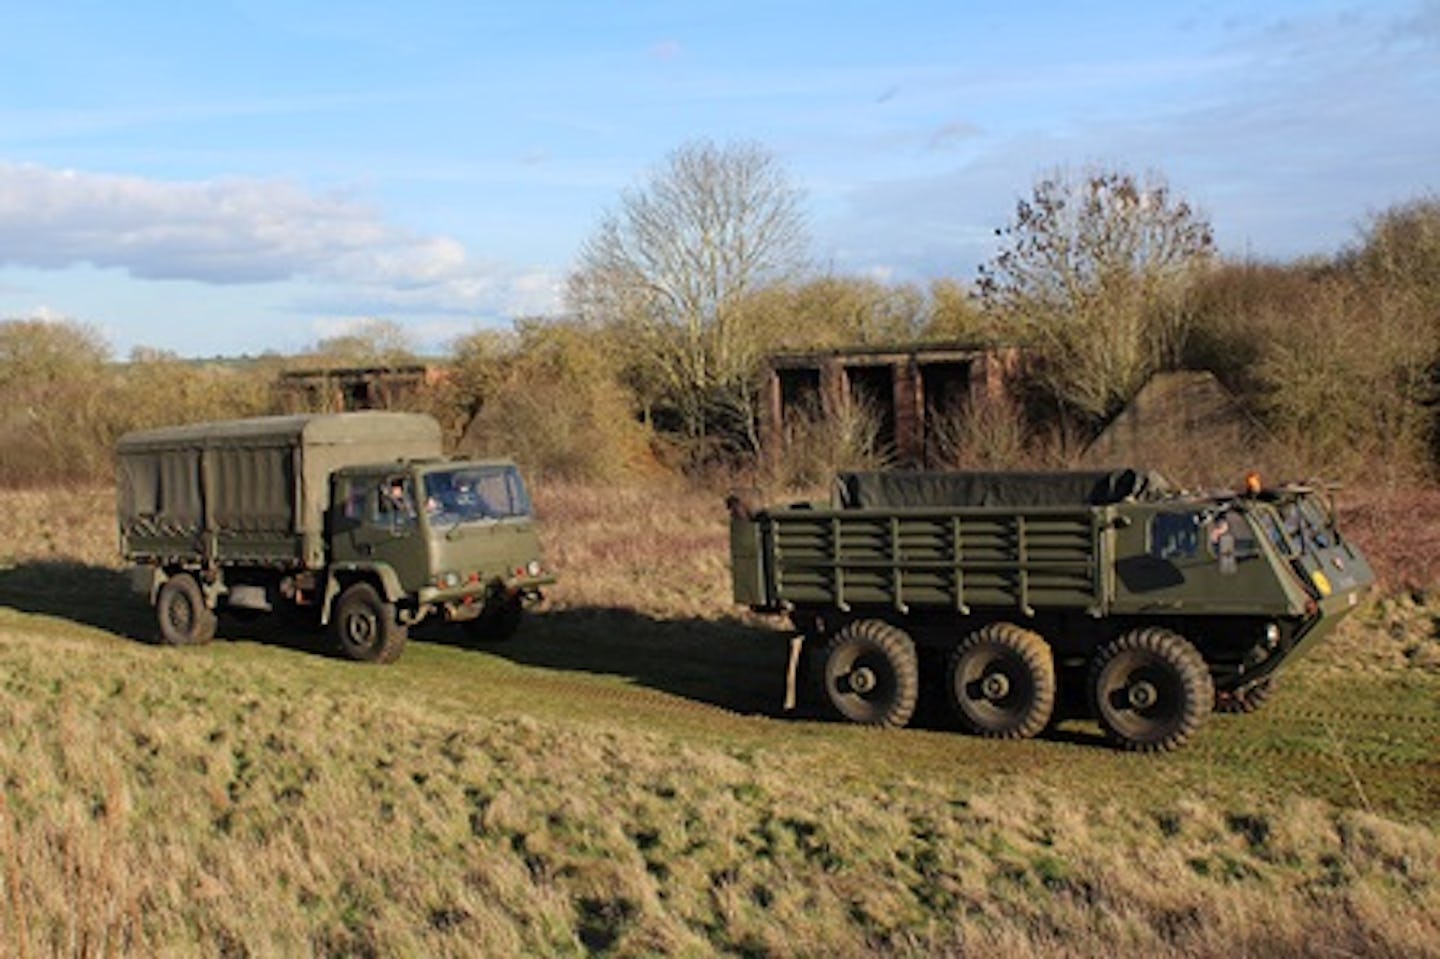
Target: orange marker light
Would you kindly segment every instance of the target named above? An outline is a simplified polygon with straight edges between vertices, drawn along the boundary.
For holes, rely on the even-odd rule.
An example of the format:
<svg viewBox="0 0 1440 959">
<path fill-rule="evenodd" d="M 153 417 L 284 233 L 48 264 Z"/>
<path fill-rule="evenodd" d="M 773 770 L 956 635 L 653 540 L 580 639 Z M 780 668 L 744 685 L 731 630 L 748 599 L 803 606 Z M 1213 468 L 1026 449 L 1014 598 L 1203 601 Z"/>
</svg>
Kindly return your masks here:
<svg viewBox="0 0 1440 959">
<path fill-rule="evenodd" d="M 1245 488 L 1245 492 L 1250 495 L 1256 495 L 1260 493 L 1262 488 L 1262 482 L 1260 474 L 1253 470 L 1246 473 L 1244 478 Z"/>
</svg>

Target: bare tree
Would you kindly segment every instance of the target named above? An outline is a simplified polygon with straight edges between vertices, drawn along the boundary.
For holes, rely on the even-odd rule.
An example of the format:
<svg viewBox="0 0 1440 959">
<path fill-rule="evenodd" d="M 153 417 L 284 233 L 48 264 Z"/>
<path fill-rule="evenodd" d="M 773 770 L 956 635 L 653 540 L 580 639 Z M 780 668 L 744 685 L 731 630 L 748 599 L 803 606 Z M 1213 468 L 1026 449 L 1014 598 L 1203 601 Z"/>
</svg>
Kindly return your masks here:
<svg viewBox="0 0 1440 959">
<path fill-rule="evenodd" d="M 1164 179 L 1154 173 L 1141 180 L 1124 172 L 1090 171 L 1078 175 L 1063 171 L 1039 180 L 1030 199 L 1018 201 L 1014 221 L 998 233 L 1006 245 L 980 272 L 981 300 L 1041 352 L 1045 384 L 1058 400 L 1092 420 L 1101 420 L 1126 403 L 1153 370 L 1179 357 L 1189 322 L 1182 297 L 1196 269 L 1209 262 L 1214 250 L 1212 228 L 1189 203 L 1174 196 Z"/>
<path fill-rule="evenodd" d="M 378 318 L 368 318 L 357 323 L 344 333 L 321 339 L 314 348 L 314 354 L 328 362 L 352 365 L 394 366 L 415 362 L 415 357 L 410 336 L 402 326 L 394 321 Z"/>
<path fill-rule="evenodd" d="M 623 193 L 618 210 L 606 215 L 582 249 L 568 288 L 568 305 L 581 320 L 621 330 L 631 355 L 632 380 L 646 401 L 670 406 L 690 439 L 703 439 L 712 429 L 737 430 L 754 445 L 752 376 L 762 348 L 758 330 L 765 320 L 743 306 L 746 297 L 767 282 L 787 279 L 799 271 L 807 247 L 799 196 L 772 154 L 752 142 L 719 146 L 703 139 L 677 148 L 641 189 Z"/>
</svg>

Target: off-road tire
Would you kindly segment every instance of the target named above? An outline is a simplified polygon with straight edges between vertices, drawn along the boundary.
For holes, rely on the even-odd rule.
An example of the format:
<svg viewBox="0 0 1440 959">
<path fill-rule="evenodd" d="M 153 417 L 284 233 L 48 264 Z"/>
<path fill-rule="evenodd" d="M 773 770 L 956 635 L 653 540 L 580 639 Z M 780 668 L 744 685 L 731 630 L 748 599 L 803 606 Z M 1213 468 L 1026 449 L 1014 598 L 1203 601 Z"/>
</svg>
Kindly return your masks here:
<svg viewBox="0 0 1440 959">
<path fill-rule="evenodd" d="M 1052 651 L 1040 635 L 1010 623 L 991 623 L 970 634 L 949 654 L 945 676 L 947 696 L 964 730 L 987 738 L 1016 739 L 1031 738 L 1046 728 L 1056 704 L 1057 686 Z"/>
<path fill-rule="evenodd" d="M 1158 626 L 1129 631 L 1101 648 L 1091 665 L 1089 685 L 1096 716 L 1109 741 L 1124 749 L 1140 752 L 1165 752 L 1181 747 L 1211 713 L 1215 699 L 1213 682 L 1205 662 L 1193 645 L 1175 632 Z"/>
<path fill-rule="evenodd" d="M 821 680 L 826 702 L 841 717 L 859 724 L 890 727 L 904 727 L 914 714 L 919 692 L 919 668 L 914 643 L 903 630 L 879 620 L 859 620 L 847 624 L 827 643 Z"/>
<path fill-rule="evenodd" d="M 516 595 L 512 597 L 503 598 L 498 606 L 487 607 L 478 617 L 462 622 L 462 628 L 469 642 L 487 644 L 503 642 L 512 638 L 518 630 L 524 617 L 524 606 L 520 596 Z"/>
<path fill-rule="evenodd" d="M 394 604 L 383 600 L 372 585 L 366 582 L 357 582 L 346 588 L 337 601 L 330 622 L 331 634 L 340 655 L 356 661 L 379 663 L 391 663 L 400 657 L 408 638 L 408 629 L 398 621 Z"/>
<path fill-rule="evenodd" d="M 194 577 L 187 573 L 179 573 L 167 579 L 158 592 L 155 605 L 159 635 L 161 643 L 174 646 L 199 645 L 210 642 L 214 637 L 217 625 L 217 615 L 206 605 L 202 589 Z"/>
<path fill-rule="evenodd" d="M 1215 700 L 1214 711 L 1223 714 L 1248 714 L 1256 711 L 1269 701 L 1274 692 L 1274 682 L 1272 677 L 1267 677 L 1239 692 L 1217 690 Z"/>
</svg>

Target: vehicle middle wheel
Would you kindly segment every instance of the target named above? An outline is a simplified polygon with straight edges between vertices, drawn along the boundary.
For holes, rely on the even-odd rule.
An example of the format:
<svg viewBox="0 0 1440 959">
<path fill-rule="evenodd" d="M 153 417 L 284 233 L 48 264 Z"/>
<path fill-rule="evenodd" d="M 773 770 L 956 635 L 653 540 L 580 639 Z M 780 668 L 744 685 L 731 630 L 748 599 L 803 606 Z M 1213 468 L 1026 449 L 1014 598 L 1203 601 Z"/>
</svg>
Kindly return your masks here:
<svg viewBox="0 0 1440 959">
<path fill-rule="evenodd" d="M 1019 739 L 1033 737 L 1045 728 L 1054 710 L 1057 686 L 1052 654 L 1049 646 L 1039 634 L 1008 623 L 992 623 L 967 636 L 950 655 L 947 667 L 947 693 L 961 723 L 970 732 L 990 738 Z"/>
<path fill-rule="evenodd" d="M 360 582 L 351 585 L 340 596 L 331 619 L 331 632 L 339 652 L 346 657 L 358 661 L 388 663 L 398 659 L 408 639 L 408 629 L 397 620 L 395 605 L 383 600 L 371 584 Z"/>
<path fill-rule="evenodd" d="M 859 620 L 846 625 L 830 641 L 826 648 L 823 687 L 828 703 L 841 716 L 853 722 L 878 726 L 903 727 L 913 716 L 919 692 L 918 661 L 913 641 L 903 630 L 879 620 Z"/>
<path fill-rule="evenodd" d="M 1115 744 L 1132 751 L 1155 752 L 1171 750 L 1183 745 L 1211 712 L 1215 697 L 1213 682 L 1205 662 L 1194 646 L 1174 631 L 1153 627 L 1135 630 L 1119 637 L 1102 648 L 1091 665 L 1090 684 L 1097 717 L 1108 738 Z"/>
<path fill-rule="evenodd" d="M 217 615 L 206 605 L 202 589 L 194 577 L 188 573 L 180 573 L 167 579 L 160 589 L 155 604 L 159 633 L 162 643 L 175 646 L 204 644 L 213 639 L 217 625 Z"/>
</svg>

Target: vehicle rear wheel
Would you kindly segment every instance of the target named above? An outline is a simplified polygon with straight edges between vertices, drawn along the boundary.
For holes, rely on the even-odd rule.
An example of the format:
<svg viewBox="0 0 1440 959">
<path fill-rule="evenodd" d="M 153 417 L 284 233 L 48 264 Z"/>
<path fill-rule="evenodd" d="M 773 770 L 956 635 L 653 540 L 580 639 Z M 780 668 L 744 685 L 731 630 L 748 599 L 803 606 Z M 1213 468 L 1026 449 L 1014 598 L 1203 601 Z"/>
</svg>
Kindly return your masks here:
<svg viewBox="0 0 1440 959">
<path fill-rule="evenodd" d="M 1211 712 L 1215 698 L 1213 683 L 1207 666 L 1195 647 L 1180 635 L 1168 629 L 1154 627 L 1135 630 L 1119 637 L 1101 649 L 1091 666 L 1090 683 L 1096 714 L 1108 739 L 1124 749 L 1143 752 L 1169 751 L 1183 745 Z"/>
<path fill-rule="evenodd" d="M 1273 677 L 1267 677 L 1241 691 L 1216 691 L 1214 710 L 1223 714 L 1248 714 L 1257 711 L 1270 699 L 1274 691 Z"/>
<path fill-rule="evenodd" d="M 947 692 L 958 717 L 967 731 L 990 738 L 1019 739 L 1033 737 L 1045 728 L 1054 709 L 1056 697 L 1056 678 L 1051 650 L 1040 635 L 1010 623 L 991 623 L 970 634 L 950 655 L 947 666 Z"/>
<path fill-rule="evenodd" d="M 523 620 L 524 610 L 522 599 L 519 594 L 507 597 L 500 597 L 494 600 L 494 605 L 488 604 L 486 608 L 479 616 L 464 622 L 462 626 L 468 639 L 474 642 L 489 643 L 502 642 L 514 636 Z"/>
<path fill-rule="evenodd" d="M 879 620 L 858 620 L 845 626 L 831 639 L 826 648 L 823 686 L 827 701 L 840 716 L 853 722 L 875 726 L 904 727 L 913 716 L 919 691 L 918 661 L 913 641 L 903 630 Z"/>
<path fill-rule="evenodd" d="M 395 661 L 401 654 L 408 638 L 408 629 L 398 621 L 394 604 L 383 600 L 371 584 L 361 582 L 350 585 L 339 597 L 331 622 L 331 631 L 339 652 L 346 657 L 357 661 L 387 663 Z"/>
<path fill-rule="evenodd" d="M 176 646 L 205 644 L 214 638 L 217 624 L 216 614 L 206 605 L 201 587 L 190 573 L 180 573 L 167 579 L 160 589 L 156 601 L 156 609 L 159 634 L 163 643 Z"/>
</svg>

